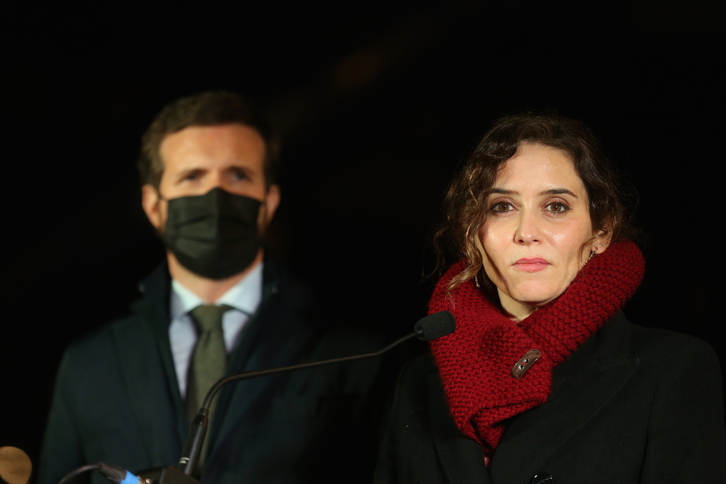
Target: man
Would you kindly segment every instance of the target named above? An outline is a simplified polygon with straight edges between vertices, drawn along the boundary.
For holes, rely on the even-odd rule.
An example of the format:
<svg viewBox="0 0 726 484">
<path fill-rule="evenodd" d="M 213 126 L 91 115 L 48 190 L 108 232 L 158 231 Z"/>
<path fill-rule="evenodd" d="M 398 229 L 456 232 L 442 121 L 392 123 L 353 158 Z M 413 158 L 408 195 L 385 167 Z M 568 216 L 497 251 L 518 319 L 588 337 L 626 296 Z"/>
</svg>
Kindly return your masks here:
<svg viewBox="0 0 726 484">
<path fill-rule="evenodd" d="M 275 183 L 276 141 L 272 130 L 242 96 L 226 92 L 209 92 L 176 101 L 163 109 L 144 134 L 140 164 L 143 210 L 166 244 L 166 263 L 141 283 L 142 297 L 132 305 L 129 315 L 71 344 L 60 366 L 40 463 L 39 484 L 55 484 L 69 472 L 85 464 L 102 462 L 134 471 L 178 464 L 191 417 L 197 413 L 212 383 L 225 375 L 375 351 L 381 346 L 376 339 L 323 327 L 305 288 L 288 278 L 266 254 L 261 240 L 279 204 L 281 191 Z M 367 360 L 257 378 L 228 385 L 216 396 L 198 479 L 207 484 L 323 482 L 369 480 L 375 449 L 371 411 L 376 395 L 371 391 L 379 366 L 375 360 Z M 96 473 L 93 480 L 106 481 Z"/>
</svg>

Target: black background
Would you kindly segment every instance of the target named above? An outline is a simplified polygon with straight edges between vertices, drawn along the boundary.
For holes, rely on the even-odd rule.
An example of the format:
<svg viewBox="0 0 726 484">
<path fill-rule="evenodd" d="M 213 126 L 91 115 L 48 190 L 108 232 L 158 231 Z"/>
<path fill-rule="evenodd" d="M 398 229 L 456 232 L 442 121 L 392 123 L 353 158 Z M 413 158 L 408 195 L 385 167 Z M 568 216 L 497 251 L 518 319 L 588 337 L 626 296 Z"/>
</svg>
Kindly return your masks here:
<svg viewBox="0 0 726 484">
<path fill-rule="evenodd" d="M 633 322 L 690 333 L 711 342 L 725 361 L 721 343 L 725 252 L 723 223 L 724 41 L 724 2 L 643 0 L 628 2 L 441 1 L 391 2 L 377 0 L 321 6 L 304 2 L 239 2 L 233 7 L 207 2 L 194 6 L 115 3 L 97 8 L 81 2 L 3 6 L 3 158 L 1 291 L 2 419 L 0 444 L 22 447 L 36 463 L 56 366 L 68 341 L 120 313 L 135 296 L 136 283 L 157 264 L 163 253 L 142 213 L 135 164 L 141 133 L 159 108 L 177 97 L 211 89 L 235 89 L 254 97 L 273 114 L 283 136 L 283 200 L 272 229 L 272 249 L 295 273 L 313 283 L 342 319 L 386 327 L 394 334 L 406 332 L 423 313 L 431 283 L 422 277 L 433 267 L 429 238 L 439 219 L 442 192 L 456 168 L 496 116 L 518 110 L 552 108 L 585 121 L 599 133 L 616 162 L 640 192 L 640 224 L 647 234 L 647 278 L 625 311 Z"/>
</svg>

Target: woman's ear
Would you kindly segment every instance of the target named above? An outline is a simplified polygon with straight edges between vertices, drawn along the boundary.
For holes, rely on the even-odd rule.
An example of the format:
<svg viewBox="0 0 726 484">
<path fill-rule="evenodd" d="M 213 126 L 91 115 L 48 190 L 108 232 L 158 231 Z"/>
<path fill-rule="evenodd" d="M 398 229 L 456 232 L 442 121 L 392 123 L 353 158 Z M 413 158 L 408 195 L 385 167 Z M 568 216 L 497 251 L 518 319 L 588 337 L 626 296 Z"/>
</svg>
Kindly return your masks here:
<svg viewBox="0 0 726 484">
<path fill-rule="evenodd" d="M 598 231 L 593 239 L 592 243 L 591 250 L 594 254 L 600 254 L 604 252 L 609 246 L 611 242 L 612 236 L 612 230 L 608 228 Z"/>
</svg>

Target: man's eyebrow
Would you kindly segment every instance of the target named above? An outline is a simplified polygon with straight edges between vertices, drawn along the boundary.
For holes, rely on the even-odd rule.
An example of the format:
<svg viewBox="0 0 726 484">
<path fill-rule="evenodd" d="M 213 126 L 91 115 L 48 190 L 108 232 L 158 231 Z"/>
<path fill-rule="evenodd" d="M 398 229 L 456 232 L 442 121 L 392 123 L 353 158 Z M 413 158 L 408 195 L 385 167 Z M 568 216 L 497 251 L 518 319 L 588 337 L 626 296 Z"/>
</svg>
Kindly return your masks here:
<svg viewBox="0 0 726 484">
<path fill-rule="evenodd" d="M 208 168 L 200 164 L 191 164 L 191 163 L 184 166 L 180 167 L 178 171 L 181 173 L 183 172 L 186 173 L 194 171 L 206 171 Z"/>
</svg>

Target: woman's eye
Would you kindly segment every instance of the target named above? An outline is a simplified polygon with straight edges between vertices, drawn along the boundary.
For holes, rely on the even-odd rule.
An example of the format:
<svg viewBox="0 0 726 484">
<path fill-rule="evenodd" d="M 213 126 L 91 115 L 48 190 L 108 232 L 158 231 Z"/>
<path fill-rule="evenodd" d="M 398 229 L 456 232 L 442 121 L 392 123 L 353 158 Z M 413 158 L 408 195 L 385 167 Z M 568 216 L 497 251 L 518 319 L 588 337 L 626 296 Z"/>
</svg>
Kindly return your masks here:
<svg viewBox="0 0 726 484">
<path fill-rule="evenodd" d="M 547 211 L 559 214 L 559 213 L 563 213 L 570 210 L 570 207 L 564 203 L 560 202 L 554 202 L 547 205 Z"/>
<path fill-rule="evenodd" d="M 501 213 L 508 212 L 513 210 L 513 207 L 511 203 L 507 202 L 497 202 L 490 207 L 491 212 Z"/>
</svg>

